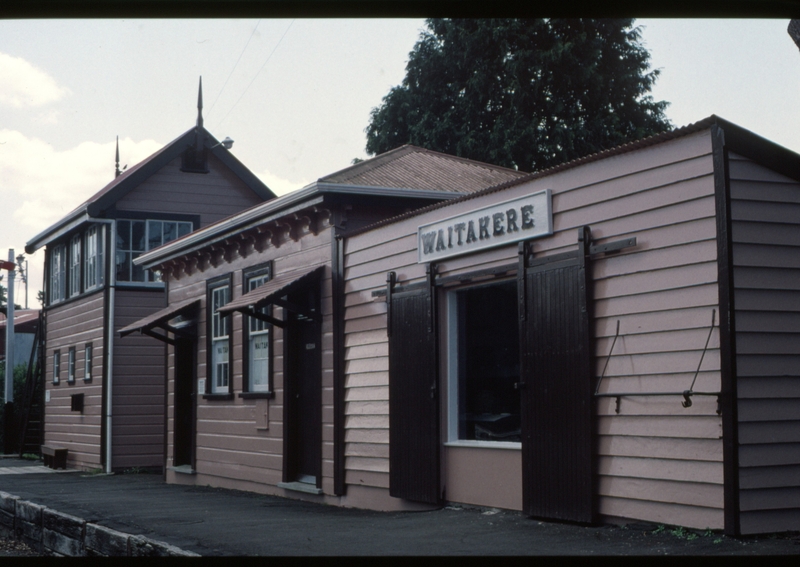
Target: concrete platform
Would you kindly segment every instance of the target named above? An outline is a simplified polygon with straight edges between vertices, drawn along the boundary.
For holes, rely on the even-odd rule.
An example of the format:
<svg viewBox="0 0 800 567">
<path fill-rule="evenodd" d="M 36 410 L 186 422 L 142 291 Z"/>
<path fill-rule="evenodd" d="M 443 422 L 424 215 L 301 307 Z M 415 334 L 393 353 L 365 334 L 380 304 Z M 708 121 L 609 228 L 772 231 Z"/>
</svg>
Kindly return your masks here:
<svg viewBox="0 0 800 567">
<path fill-rule="evenodd" d="M 762 555 L 767 554 L 798 555 L 800 539 L 793 537 L 734 539 L 715 534 L 700 535 L 691 539 L 670 534 L 670 529 L 652 533 L 655 526 L 619 527 L 608 526 L 588 527 L 535 521 L 513 512 L 451 506 L 428 512 L 403 512 L 385 513 L 341 508 L 230 490 L 165 484 L 159 474 L 102 475 L 46 470 L 35 462 L 3 457 L 0 461 L 0 469 L 22 469 L 18 474 L 0 474 L 0 491 L 107 528 L 160 541 L 205 556 L 319 556 L 518 555 Z"/>
</svg>

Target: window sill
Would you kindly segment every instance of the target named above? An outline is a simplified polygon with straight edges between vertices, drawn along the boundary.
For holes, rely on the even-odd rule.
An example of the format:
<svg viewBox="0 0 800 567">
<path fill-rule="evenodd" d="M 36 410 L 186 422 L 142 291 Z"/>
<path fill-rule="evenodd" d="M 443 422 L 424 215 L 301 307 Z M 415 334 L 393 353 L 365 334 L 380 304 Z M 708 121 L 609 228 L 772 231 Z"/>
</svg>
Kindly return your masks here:
<svg viewBox="0 0 800 567">
<path fill-rule="evenodd" d="M 506 449 L 517 450 L 521 450 L 521 442 L 482 441 L 462 440 L 458 440 L 456 441 L 450 441 L 443 444 L 447 447 L 466 448 Z"/>
<path fill-rule="evenodd" d="M 243 399 L 274 399 L 276 393 L 272 392 L 241 392 L 237 396 Z"/>
<path fill-rule="evenodd" d="M 211 401 L 223 401 L 232 400 L 234 397 L 232 393 L 225 393 L 221 394 L 204 394 L 201 398 Z"/>
<path fill-rule="evenodd" d="M 168 470 L 180 474 L 191 475 L 195 475 L 196 471 L 189 465 L 180 465 L 178 466 L 174 466 L 168 467 Z"/>
</svg>

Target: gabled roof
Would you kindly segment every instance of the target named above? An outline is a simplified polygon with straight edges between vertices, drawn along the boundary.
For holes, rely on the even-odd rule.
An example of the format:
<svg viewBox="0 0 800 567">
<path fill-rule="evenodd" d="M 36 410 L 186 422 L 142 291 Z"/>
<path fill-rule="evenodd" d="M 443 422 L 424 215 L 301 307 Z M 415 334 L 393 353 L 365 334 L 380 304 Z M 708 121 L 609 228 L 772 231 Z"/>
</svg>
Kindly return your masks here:
<svg viewBox="0 0 800 567">
<path fill-rule="evenodd" d="M 523 172 L 441 153 L 410 145 L 405 145 L 318 179 L 322 183 L 339 183 L 351 185 L 390 187 L 461 193 L 471 193 L 478 190 L 524 176 Z"/>
<path fill-rule="evenodd" d="M 406 145 L 328 175 L 305 187 L 264 203 L 259 204 L 143 254 L 134 262 L 148 269 L 164 261 L 193 251 L 232 234 L 296 211 L 300 208 L 320 203 L 325 195 L 365 196 L 425 200 L 436 202 L 457 198 L 490 186 L 524 177 L 527 173 L 436 152 L 410 145 Z"/>
<path fill-rule="evenodd" d="M 196 127 L 193 127 L 171 142 L 145 159 L 124 172 L 67 215 L 29 241 L 25 248 L 26 253 L 31 254 L 41 247 L 58 238 L 73 228 L 93 218 L 102 218 L 108 209 L 151 176 L 180 155 L 188 146 L 193 144 L 196 138 Z M 258 178 L 215 139 L 204 127 L 204 146 L 260 197 L 265 200 L 276 198 L 275 194 Z"/>
<path fill-rule="evenodd" d="M 40 313 L 40 309 L 16 309 L 14 313 L 14 325 L 15 329 L 24 326 L 30 326 L 30 324 L 37 321 Z M 7 325 L 7 315 L 4 313 L 0 313 L 0 329 L 4 330 Z M 5 310 L 4 306 L 3 310 Z"/>
<path fill-rule="evenodd" d="M 716 127 L 721 130 L 724 144 L 727 148 L 789 177 L 800 180 L 800 155 L 750 131 L 715 115 L 711 115 L 703 120 L 666 132 L 623 144 L 615 147 L 510 180 L 448 201 L 431 204 L 372 224 L 351 232 L 348 236 L 362 233 L 456 203 L 476 198 L 589 163 L 656 145 Z"/>
</svg>

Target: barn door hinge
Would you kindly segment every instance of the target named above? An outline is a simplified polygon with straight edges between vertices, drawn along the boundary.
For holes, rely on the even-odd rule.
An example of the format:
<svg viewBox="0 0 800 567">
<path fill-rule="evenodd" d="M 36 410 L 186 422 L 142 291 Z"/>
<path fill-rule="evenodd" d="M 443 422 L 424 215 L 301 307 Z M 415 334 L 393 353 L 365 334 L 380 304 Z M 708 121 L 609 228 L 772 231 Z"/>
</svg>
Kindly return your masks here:
<svg viewBox="0 0 800 567">
<path fill-rule="evenodd" d="M 524 241 L 518 243 L 518 268 L 517 275 L 518 305 L 518 315 L 520 321 L 525 321 L 527 312 L 526 299 L 526 261 L 527 249 L 526 242 Z"/>
<path fill-rule="evenodd" d="M 435 305 L 436 294 L 435 291 L 435 279 L 437 268 L 434 263 L 428 263 L 426 266 L 426 274 L 428 289 L 428 301 L 427 310 L 428 332 L 432 333 L 434 329 Z"/>
<path fill-rule="evenodd" d="M 392 271 L 387 273 L 386 283 L 387 282 L 386 296 L 387 310 L 387 336 L 391 336 L 392 328 L 392 297 L 393 289 L 396 283 L 396 272 Z"/>
</svg>

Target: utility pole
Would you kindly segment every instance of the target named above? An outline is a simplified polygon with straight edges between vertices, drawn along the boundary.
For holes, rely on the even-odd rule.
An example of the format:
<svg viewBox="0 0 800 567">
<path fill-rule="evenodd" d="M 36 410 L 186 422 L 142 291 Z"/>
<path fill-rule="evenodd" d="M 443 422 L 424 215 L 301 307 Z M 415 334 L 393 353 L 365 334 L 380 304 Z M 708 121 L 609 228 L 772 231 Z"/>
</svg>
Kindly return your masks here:
<svg viewBox="0 0 800 567">
<path fill-rule="evenodd" d="M 0 269 L 8 269 L 7 307 L 5 357 L 5 394 L 4 417 L 4 453 L 13 452 L 14 435 L 12 426 L 14 422 L 13 415 L 13 387 L 14 353 L 14 289 L 15 277 L 14 250 L 9 248 L 8 262 L 0 261 Z"/>
</svg>

